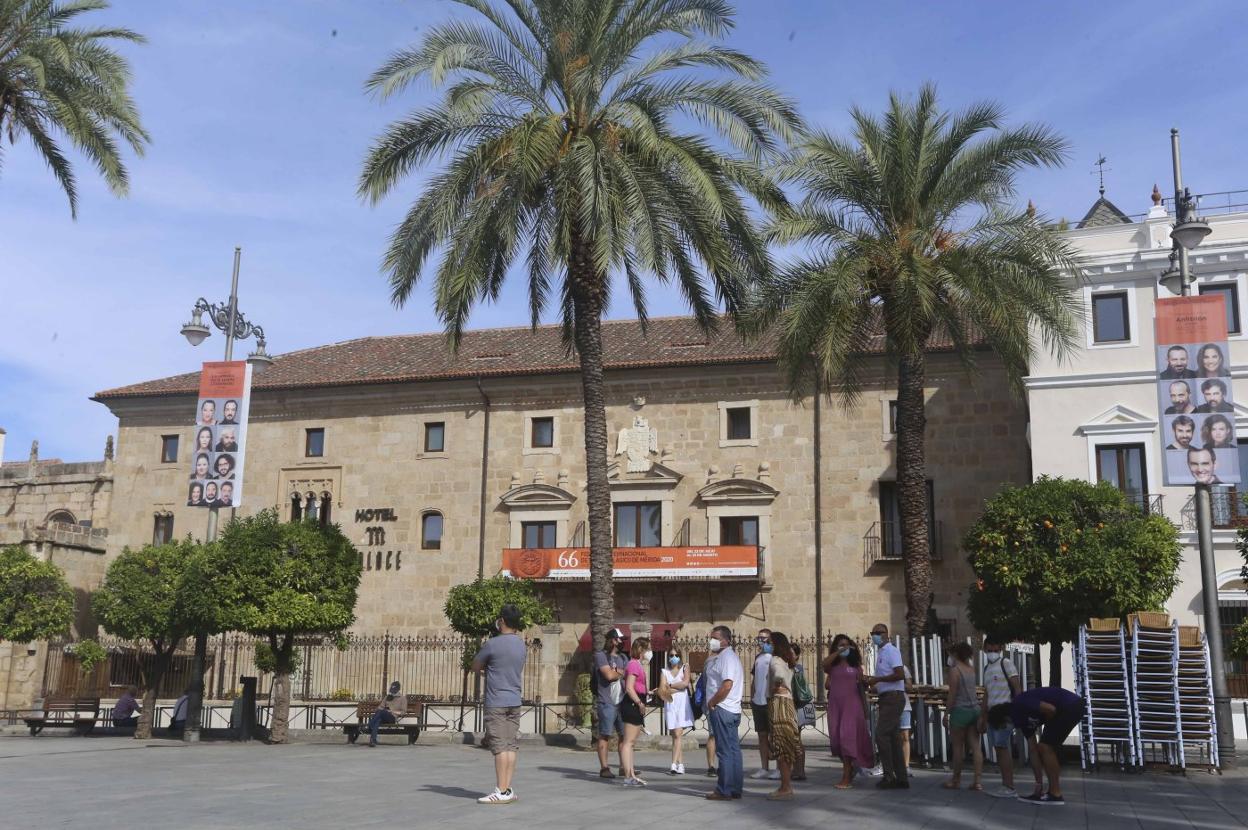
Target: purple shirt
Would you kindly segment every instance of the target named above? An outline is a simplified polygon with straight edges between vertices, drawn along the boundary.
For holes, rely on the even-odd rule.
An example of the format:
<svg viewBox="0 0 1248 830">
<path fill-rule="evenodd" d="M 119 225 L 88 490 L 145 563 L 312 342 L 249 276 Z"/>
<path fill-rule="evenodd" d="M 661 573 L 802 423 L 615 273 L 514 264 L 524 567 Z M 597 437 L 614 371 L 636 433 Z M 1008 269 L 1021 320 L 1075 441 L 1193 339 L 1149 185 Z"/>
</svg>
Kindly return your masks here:
<svg viewBox="0 0 1248 830">
<path fill-rule="evenodd" d="M 1044 702 L 1059 710 L 1074 707 L 1075 711 L 1082 712 L 1083 700 L 1074 693 L 1059 687 L 1039 687 L 1022 692 L 1014 698 L 1011 704 L 1011 718 L 1016 726 L 1029 736 L 1035 733 L 1037 726 L 1045 720 L 1041 715 L 1040 706 Z"/>
</svg>

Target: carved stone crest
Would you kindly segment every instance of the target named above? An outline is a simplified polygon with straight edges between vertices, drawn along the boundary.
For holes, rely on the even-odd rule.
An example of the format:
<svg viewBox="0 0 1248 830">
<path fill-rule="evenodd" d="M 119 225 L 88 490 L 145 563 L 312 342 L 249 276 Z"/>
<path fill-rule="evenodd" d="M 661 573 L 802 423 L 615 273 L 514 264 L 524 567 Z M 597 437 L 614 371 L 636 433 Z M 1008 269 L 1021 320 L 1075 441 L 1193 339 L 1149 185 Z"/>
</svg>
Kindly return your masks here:
<svg viewBox="0 0 1248 830">
<path fill-rule="evenodd" d="M 640 415 L 635 415 L 632 426 L 621 430 L 618 435 L 616 455 L 627 455 L 627 472 L 644 472 L 650 469 L 649 454 L 658 452 L 658 443 L 657 430 L 649 427 L 647 420 Z"/>
</svg>

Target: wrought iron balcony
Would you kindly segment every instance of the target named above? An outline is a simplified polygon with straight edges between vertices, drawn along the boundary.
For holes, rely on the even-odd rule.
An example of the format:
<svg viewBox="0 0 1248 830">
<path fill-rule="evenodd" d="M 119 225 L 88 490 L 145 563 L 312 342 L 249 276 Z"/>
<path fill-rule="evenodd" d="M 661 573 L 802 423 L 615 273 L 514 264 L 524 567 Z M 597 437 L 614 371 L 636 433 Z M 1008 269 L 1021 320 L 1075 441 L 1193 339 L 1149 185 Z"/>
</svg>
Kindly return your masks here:
<svg viewBox="0 0 1248 830">
<path fill-rule="evenodd" d="M 1159 515 L 1164 516 L 1163 501 L 1163 496 L 1160 494 L 1151 494 L 1146 492 L 1134 491 L 1124 491 L 1124 494 L 1129 502 L 1139 508 L 1147 515 Z"/>
<path fill-rule="evenodd" d="M 900 562 L 903 558 L 900 523 L 878 521 L 873 523 L 863 538 L 864 548 L 864 568 L 869 568 L 878 562 Z M 943 523 L 938 520 L 929 524 L 929 548 L 932 560 L 937 561 L 942 560 L 942 549 Z"/>
<path fill-rule="evenodd" d="M 1245 493 L 1240 493 L 1238 488 L 1230 486 L 1214 486 L 1211 491 L 1212 526 L 1216 529 L 1236 528 L 1248 525 L 1248 507 L 1245 503 Z M 1181 528 L 1186 531 L 1195 531 L 1197 527 L 1195 501 L 1195 495 L 1189 497 L 1181 510 Z"/>
</svg>

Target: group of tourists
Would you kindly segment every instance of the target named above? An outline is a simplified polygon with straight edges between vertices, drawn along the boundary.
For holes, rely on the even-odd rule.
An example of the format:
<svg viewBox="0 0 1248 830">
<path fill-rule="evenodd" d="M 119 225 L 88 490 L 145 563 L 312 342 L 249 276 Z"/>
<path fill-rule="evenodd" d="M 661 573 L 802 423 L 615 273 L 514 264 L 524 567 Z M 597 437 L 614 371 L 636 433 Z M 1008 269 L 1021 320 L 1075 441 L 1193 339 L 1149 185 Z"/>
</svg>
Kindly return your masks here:
<svg viewBox="0 0 1248 830">
<path fill-rule="evenodd" d="M 805 756 L 800 729 L 813 722 L 812 701 L 798 647 L 783 633 L 760 629 L 749 683 L 728 626 L 715 626 L 708 635 L 706 663 L 697 679 L 679 649 L 669 650 L 654 693 L 663 702 L 665 722 L 672 737 L 670 776 L 686 775 L 681 737 L 704 715 L 709 732 L 706 775 L 717 781 L 705 799 L 726 802 L 742 798 L 746 776 L 739 729 L 744 704 L 748 702 L 759 741 L 760 766 L 748 777 L 779 781 L 769 800 L 792 800 L 795 782 L 805 780 Z M 949 648 L 945 724 L 950 734 L 951 776 L 942 786 L 959 790 L 968 753 L 974 770 L 970 790 L 983 791 L 983 757 L 979 740 L 986 731 L 995 753 L 1003 783 L 990 794 L 1040 805 L 1062 805 L 1059 750 L 1083 714 L 1082 699 L 1061 688 L 1021 689 L 1019 671 L 1003 653 L 1003 644 L 990 638 L 983 643 L 985 696 L 980 699 L 972 646 L 960 642 Z M 858 776 L 879 766 L 878 789 L 909 789 L 909 748 L 913 711 L 910 676 L 885 624 L 876 624 L 870 634 L 876 652 L 874 673 L 868 673 L 856 642 L 846 634 L 836 635 L 822 664 L 826 679 L 828 733 L 832 755 L 842 762 L 842 775 L 836 789 L 851 789 Z M 648 786 L 635 763 L 636 742 L 644 730 L 653 649 L 650 639 L 638 636 L 629 645 L 621 631 L 612 628 L 593 658 L 592 683 L 599 776 L 632 788 Z M 517 800 L 511 784 L 516 764 L 521 698 L 521 678 L 526 655 L 518 610 L 504 605 L 495 624 L 498 634 L 485 643 L 472 666 L 485 674 L 484 714 L 487 745 L 495 757 L 496 789 L 478 802 L 503 805 Z M 1015 790 L 1012 757 L 1015 729 L 1029 741 L 1035 784 L 1034 792 L 1024 797 Z M 873 689 L 878 699 L 873 745 L 867 694 Z M 618 737 L 618 772 L 611 770 L 608 750 L 611 737 Z"/>
</svg>

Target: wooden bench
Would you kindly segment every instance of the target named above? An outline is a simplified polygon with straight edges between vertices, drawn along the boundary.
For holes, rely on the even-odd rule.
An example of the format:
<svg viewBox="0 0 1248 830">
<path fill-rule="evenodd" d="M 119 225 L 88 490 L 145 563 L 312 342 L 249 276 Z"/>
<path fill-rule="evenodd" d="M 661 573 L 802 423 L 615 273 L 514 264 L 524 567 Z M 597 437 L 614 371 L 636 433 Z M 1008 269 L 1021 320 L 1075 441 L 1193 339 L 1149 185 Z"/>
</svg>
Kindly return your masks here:
<svg viewBox="0 0 1248 830">
<path fill-rule="evenodd" d="M 100 698 L 59 698 L 51 697 L 46 699 L 42 710 L 28 710 L 20 714 L 32 736 L 40 734 L 45 728 L 71 728 L 85 736 L 94 730 L 100 711 Z"/>
<path fill-rule="evenodd" d="M 406 714 L 397 717 L 396 723 L 391 724 L 383 723 L 379 725 L 379 734 L 406 734 L 409 745 L 416 744 L 423 722 L 423 701 L 413 701 L 409 696 Z M 354 744 L 361 734 L 368 734 L 368 724 L 380 705 L 378 701 L 358 702 L 356 712 L 356 723 L 343 724 L 343 730 L 349 743 Z"/>
</svg>

